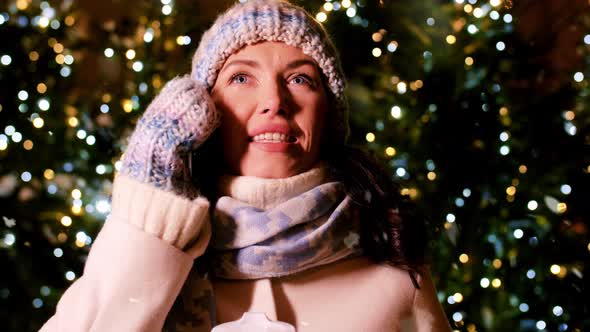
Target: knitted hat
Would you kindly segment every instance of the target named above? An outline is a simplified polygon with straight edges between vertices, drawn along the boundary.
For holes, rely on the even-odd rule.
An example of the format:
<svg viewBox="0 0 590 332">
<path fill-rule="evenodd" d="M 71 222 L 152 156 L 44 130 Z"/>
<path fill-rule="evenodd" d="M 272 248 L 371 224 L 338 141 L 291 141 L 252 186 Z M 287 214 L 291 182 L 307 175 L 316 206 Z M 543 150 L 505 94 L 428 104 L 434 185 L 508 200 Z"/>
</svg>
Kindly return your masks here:
<svg viewBox="0 0 590 332">
<path fill-rule="evenodd" d="M 326 85 L 332 97 L 334 105 L 332 116 L 327 122 L 328 127 L 331 132 L 329 139 L 335 142 L 345 142 L 349 134 L 347 104 L 344 93 L 345 80 L 337 52 L 324 28 L 302 8 L 281 0 L 252 0 L 245 3 L 237 3 L 217 18 L 211 28 L 204 33 L 192 61 L 192 78 L 206 86 L 209 92 L 213 86 L 221 69 L 229 56 L 246 46 L 264 41 L 272 41 L 281 42 L 301 49 L 303 53 L 314 59 L 324 76 Z"/>
</svg>

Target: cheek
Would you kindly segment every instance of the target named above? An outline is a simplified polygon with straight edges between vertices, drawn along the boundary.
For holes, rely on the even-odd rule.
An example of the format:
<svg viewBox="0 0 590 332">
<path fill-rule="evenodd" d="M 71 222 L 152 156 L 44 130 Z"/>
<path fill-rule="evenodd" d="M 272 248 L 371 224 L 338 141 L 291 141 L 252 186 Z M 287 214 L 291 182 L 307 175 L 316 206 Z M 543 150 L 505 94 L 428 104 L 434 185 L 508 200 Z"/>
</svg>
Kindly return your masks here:
<svg viewBox="0 0 590 332">
<path fill-rule="evenodd" d="M 236 99 L 229 95 L 219 94 L 215 94 L 213 97 L 213 101 L 217 110 L 220 112 L 222 119 L 220 129 L 222 132 L 234 130 L 240 127 L 243 121 L 244 122 L 241 118 L 240 105 L 244 105 L 235 102 Z"/>
<path fill-rule="evenodd" d="M 302 127 L 308 137 L 306 143 L 308 150 L 317 150 L 322 140 L 322 136 L 324 132 L 327 111 L 325 103 L 318 102 L 310 108 L 310 112 L 305 114 L 300 121 Z"/>
</svg>

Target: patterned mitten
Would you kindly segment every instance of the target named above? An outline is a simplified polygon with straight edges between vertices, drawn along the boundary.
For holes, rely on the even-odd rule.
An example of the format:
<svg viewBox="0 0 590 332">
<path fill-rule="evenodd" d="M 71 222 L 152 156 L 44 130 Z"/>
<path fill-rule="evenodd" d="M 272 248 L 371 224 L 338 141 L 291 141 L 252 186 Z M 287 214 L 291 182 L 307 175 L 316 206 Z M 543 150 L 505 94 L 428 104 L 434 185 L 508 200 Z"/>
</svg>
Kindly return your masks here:
<svg viewBox="0 0 590 332">
<path fill-rule="evenodd" d="M 194 198 L 200 193 L 191 180 L 188 160 L 190 152 L 202 144 L 219 125 L 221 118 L 212 101 L 206 89 L 191 79 L 188 74 L 181 77 L 177 77 L 168 82 L 148 107 L 138 122 L 129 142 L 128 146 L 123 158 L 121 173 L 141 182 L 150 184 L 158 188 L 175 193 L 188 198 Z"/>
</svg>

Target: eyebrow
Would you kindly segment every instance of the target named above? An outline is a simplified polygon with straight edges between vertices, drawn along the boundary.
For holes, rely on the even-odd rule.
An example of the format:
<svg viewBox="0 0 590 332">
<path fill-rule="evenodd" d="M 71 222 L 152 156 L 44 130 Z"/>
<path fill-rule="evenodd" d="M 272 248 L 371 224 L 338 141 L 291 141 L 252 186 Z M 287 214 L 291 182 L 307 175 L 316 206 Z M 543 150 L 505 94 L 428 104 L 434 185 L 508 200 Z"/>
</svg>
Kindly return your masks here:
<svg viewBox="0 0 590 332">
<path fill-rule="evenodd" d="M 260 64 L 256 61 L 252 60 L 240 59 L 236 59 L 238 60 L 233 60 L 229 62 L 224 66 L 223 71 L 228 70 L 226 69 L 232 66 L 244 65 L 255 68 L 260 68 Z M 290 62 L 287 66 L 288 69 L 293 69 L 302 66 L 306 65 L 310 65 L 316 68 L 317 66 L 315 62 L 311 60 L 307 59 L 301 59 Z"/>
<path fill-rule="evenodd" d="M 254 68 L 258 68 L 261 66 L 260 65 L 257 61 L 251 60 L 239 59 L 237 60 L 233 60 L 229 62 L 225 65 L 223 70 L 225 71 L 228 68 L 232 66 L 240 65 L 244 65 L 249 66 Z"/>
<path fill-rule="evenodd" d="M 315 68 L 317 67 L 316 63 L 314 61 L 307 59 L 299 59 L 301 60 L 296 60 L 292 62 L 287 65 L 287 68 L 291 69 L 306 65 L 310 65 L 314 67 Z"/>
</svg>

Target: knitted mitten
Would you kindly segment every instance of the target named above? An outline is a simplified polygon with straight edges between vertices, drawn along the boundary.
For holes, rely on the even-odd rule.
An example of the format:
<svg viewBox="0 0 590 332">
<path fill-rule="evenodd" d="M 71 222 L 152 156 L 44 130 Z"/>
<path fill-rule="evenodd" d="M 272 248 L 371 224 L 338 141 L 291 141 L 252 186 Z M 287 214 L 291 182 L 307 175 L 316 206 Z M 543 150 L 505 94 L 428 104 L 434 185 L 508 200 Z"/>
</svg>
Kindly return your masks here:
<svg viewBox="0 0 590 332">
<path fill-rule="evenodd" d="M 131 137 L 125 154 L 120 172 L 143 183 L 147 183 L 164 190 L 173 192 L 187 198 L 194 198 L 200 193 L 192 182 L 188 165 L 189 152 L 201 145 L 220 124 L 220 113 L 216 110 L 207 90 L 186 75 L 175 78 L 166 84 L 141 117 Z"/>
</svg>

